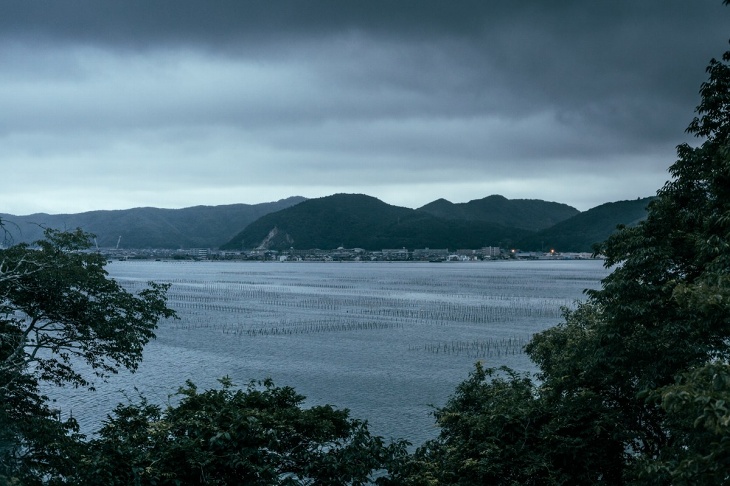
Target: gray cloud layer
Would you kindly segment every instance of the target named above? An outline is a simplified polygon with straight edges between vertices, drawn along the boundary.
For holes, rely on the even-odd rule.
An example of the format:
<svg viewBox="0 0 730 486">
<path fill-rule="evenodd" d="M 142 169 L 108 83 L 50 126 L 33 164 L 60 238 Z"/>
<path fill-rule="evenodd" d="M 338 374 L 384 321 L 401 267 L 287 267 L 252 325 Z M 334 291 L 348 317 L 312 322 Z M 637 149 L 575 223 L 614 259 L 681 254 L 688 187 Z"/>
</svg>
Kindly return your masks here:
<svg viewBox="0 0 730 486">
<path fill-rule="evenodd" d="M 55 2 L 0 1 L 0 155 L 6 174 L 0 213 L 64 212 L 149 205 L 168 207 L 272 200 L 296 194 L 313 197 L 340 192 L 364 192 L 394 204 L 417 207 L 441 196 L 459 202 L 498 193 L 511 197 L 551 199 L 587 209 L 603 202 L 650 195 L 662 184 L 695 106 L 708 59 L 720 56 L 727 44 L 727 9 L 718 1 L 512 2 L 446 2 L 426 1 L 124 2 L 59 1 Z"/>
</svg>

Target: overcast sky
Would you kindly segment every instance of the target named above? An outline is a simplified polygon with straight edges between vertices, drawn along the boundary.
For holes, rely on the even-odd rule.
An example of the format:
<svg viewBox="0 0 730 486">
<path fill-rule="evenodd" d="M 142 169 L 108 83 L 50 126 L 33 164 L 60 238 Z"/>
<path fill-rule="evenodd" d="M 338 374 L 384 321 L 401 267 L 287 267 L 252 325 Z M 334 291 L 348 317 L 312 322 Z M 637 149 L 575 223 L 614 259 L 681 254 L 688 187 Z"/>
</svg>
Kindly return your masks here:
<svg viewBox="0 0 730 486">
<path fill-rule="evenodd" d="M 584 211 L 605 202 L 651 196 L 666 182 L 679 142 L 699 143 L 684 133 L 698 103 L 706 65 L 728 48 L 730 9 L 719 0 L 432 1 L 428 0 L 306 1 L 149 1 L 0 1 L 0 212 L 22 215 L 38 212 L 64 213 L 149 206 L 169 208 L 272 201 L 291 196 L 319 197 L 339 193 L 364 193 L 396 205 L 415 208 L 442 197 L 456 203 L 493 195 L 563 202 Z"/>
</svg>

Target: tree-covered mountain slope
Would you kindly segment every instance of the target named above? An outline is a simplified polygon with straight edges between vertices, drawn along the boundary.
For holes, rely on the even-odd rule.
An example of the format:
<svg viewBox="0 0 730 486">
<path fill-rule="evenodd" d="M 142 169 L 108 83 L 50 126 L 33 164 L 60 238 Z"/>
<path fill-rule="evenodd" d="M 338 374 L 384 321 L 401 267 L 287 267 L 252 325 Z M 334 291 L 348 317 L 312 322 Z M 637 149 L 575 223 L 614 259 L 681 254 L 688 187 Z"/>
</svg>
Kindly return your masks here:
<svg viewBox="0 0 730 486">
<path fill-rule="evenodd" d="M 603 242 L 614 233 L 619 225 L 632 226 L 645 219 L 647 214 L 647 207 L 653 197 L 607 203 L 576 215 L 551 227 L 528 236 L 518 241 L 516 246 L 522 249 L 532 251 L 548 251 L 552 249 L 561 252 L 591 252 L 594 244 Z"/>
<path fill-rule="evenodd" d="M 304 201 L 304 197 L 291 197 L 274 202 L 255 204 L 239 204 L 212 206 L 198 206 L 180 209 L 140 208 L 109 211 L 105 210 L 71 214 L 52 215 L 41 213 L 24 216 L 0 214 L 0 219 L 5 223 L 6 239 L 16 243 L 36 241 L 43 238 L 43 228 L 66 229 L 80 228 L 96 235 L 96 243 L 101 247 L 115 247 L 119 241 L 120 248 L 216 248 L 252 222 L 268 213 L 286 208 Z"/>
<path fill-rule="evenodd" d="M 444 199 L 438 199 L 418 209 L 443 219 L 490 222 L 510 227 L 515 227 L 531 231 L 536 231 L 548 228 L 580 213 L 577 209 L 565 204 L 533 199 L 508 199 L 500 195 L 492 195 L 484 198 L 470 201 L 466 203 L 452 203 Z"/>
<path fill-rule="evenodd" d="M 337 194 L 331 196 L 308 200 L 300 204 L 265 216 L 251 224 L 224 245 L 221 249 L 263 248 L 281 250 L 293 248 L 304 249 L 318 248 L 329 249 L 341 247 L 377 250 L 388 248 L 479 248 L 485 246 L 508 245 L 512 242 L 527 235 L 525 230 L 478 221 L 450 220 L 436 217 L 426 212 L 387 204 L 371 196 L 355 194 Z"/>
</svg>

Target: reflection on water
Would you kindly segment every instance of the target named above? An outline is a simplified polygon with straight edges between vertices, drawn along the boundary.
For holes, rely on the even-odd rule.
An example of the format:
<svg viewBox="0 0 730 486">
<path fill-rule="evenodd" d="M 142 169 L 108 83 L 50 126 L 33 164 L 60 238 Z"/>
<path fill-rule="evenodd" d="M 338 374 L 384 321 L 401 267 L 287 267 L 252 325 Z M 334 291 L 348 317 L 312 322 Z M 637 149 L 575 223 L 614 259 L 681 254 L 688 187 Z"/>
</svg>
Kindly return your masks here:
<svg viewBox="0 0 730 486">
<path fill-rule="evenodd" d="M 367 419 L 374 434 L 408 439 L 416 445 L 436 435 L 431 406 L 442 406 L 457 384 L 466 378 L 478 359 L 488 366 L 507 365 L 525 372 L 534 368 L 520 348 L 532 334 L 561 322 L 561 306 L 572 306 L 586 288 L 596 288 L 607 272 L 600 261 L 552 261 L 439 264 L 419 263 L 339 263 L 139 262 L 110 262 L 109 274 L 131 290 L 140 290 L 148 280 L 172 283 L 168 304 L 179 312 L 181 320 L 161 322 L 156 340 L 146 346 L 144 360 L 137 374 L 122 373 L 97 386 L 97 392 L 48 388 L 64 415 L 72 412 L 87 433 L 95 430 L 117 402 L 135 398 L 135 388 L 153 402 L 163 404 L 189 378 L 201 388 L 217 386 L 216 379 L 226 375 L 242 386 L 252 379 L 273 378 L 275 384 L 291 386 L 307 397 L 306 405 L 327 403 L 352 410 L 352 417 Z"/>
</svg>

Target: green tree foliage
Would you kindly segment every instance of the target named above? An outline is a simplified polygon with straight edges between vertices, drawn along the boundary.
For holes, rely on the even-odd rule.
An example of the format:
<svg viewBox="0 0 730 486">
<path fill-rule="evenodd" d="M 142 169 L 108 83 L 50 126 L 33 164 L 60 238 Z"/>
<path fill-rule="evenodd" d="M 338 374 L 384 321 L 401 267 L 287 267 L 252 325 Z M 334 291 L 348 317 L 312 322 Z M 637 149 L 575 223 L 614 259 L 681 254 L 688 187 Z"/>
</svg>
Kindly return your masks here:
<svg viewBox="0 0 730 486">
<path fill-rule="evenodd" d="M 134 370 L 140 362 L 144 345 L 154 337 L 154 329 L 160 319 L 174 316 L 174 312 L 166 306 L 166 286 L 152 283 L 138 294 L 129 293 L 109 277 L 104 268 L 106 261 L 101 255 L 86 251 L 91 247 L 92 236 L 79 230 L 72 232 L 46 230 L 46 237 L 33 245 L 19 244 L 0 251 L 0 446 L 2 474 L 22 465 L 30 476 L 35 472 L 49 475 L 52 461 L 60 458 L 70 450 L 61 444 L 72 438 L 77 426 L 73 420 L 58 421 L 45 396 L 39 393 L 40 382 L 93 388 L 93 377 L 85 376 L 76 369 L 79 362 L 90 366 L 96 376 L 102 378 L 123 368 Z"/>
<path fill-rule="evenodd" d="M 566 311 L 564 322 L 535 336 L 526 349 L 539 368 L 538 385 L 512 373 L 477 370 L 436 415 L 441 431 L 439 438 L 421 448 L 398 472 L 405 483 L 466 484 L 725 484 L 730 482 L 730 145 L 730 51 L 720 61 L 712 60 L 707 70 L 710 79 L 701 86 L 702 101 L 688 130 L 703 140 L 700 146 L 679 145 L 677 162 L 669 168 L 671 177 L 649 206 L 646 221 L 618 231 L 595 249 L 606 256 L 606 266 L 614 269 L 598 290 L 588 292 L 588 300 L 572 311 Z"/>
<path fill-rule="evenodd" d="M 222 388 L 201 392 L 190 382 L 179 391 L 180 403 L 163 410 L 146 402 L 118 406 L 102 428 L 98 438 L 90 441 L 87 453 L 78 461 L 75 475 L 70 478 L 72 484 L 173 484 L 320 485 L 370 484 L 376 471 L 387 467 L 394 459 L 405 454 L 405 443 L 398 442 L 386 446 L 381 438 L 369 435 L 366 423 L 349 418 L 349 412 L 326 406 L 300 408 L 304 398 L 289 387 L 275 387 L 271 381 L 251 382 L 245 390 L 235 389 L 229 379 L 222 379 Z"/>
<path fill-rule="evenodd" d="M 393 484 L 420 485 L 456 484 L 461 485 L 490 484 L 546 484 L 552 474 L 545 461 L 541 433 L 541 425 L 544 421 L 534 393 L 534 385 L 530 379 L 506 368 L 494 369 L 485 369 L 479 364 L 469 378 L 458 386 L 455 393 L 446 405 L 435 413 L 437 423 L 441 429 L 439 437 L 421 446 L 409 460 L 394 467 Z"/>
<path fill-rule="evenodd" d="M 676 437 L 670 447 L 664 447 L 656 457 L 645 458 L 642 467 L 642 477 L 649 480 L 660 478 L 666 483 L 677 485 L 727 484 L 730 467 L 730 367 L 727 363 L 713 362 L 680 374 L 675 383 L 647 393 L 648 401 L 653 401 L 666 412 L 666 428 Z"/>
<path fill-rule="evenodd" d="M 60 472 L 73 467 L 73 458 L 78 442 L 82 437 L 78 433 L 78 423 L 72 418 L 62 421 L 48 404 L 49 398 L 39 392 L 37 381 L 31 376 L 23 374 L 16 377 L 0 391 L 0 484 L 41 484 L 44 477 L 49 479 L 57 476 Z"/>
</svg>

